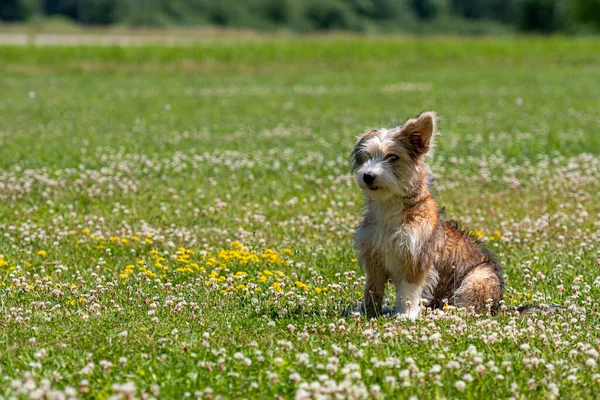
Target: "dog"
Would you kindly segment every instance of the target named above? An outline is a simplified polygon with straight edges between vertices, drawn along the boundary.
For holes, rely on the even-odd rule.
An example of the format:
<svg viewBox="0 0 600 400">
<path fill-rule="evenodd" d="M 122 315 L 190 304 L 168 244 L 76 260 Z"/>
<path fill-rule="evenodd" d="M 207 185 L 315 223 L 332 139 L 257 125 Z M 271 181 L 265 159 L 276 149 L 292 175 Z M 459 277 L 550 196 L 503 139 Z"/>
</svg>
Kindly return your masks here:
<svg viewBox="0 0 600 400">
<path fill-rule="evenodd" d="M 500 264 L 491 251 L 454 221 L 446 221 L 434 195 L 433 178 L 427 162 L 431 155 L 436 135 L 437 118 L 435 112 L 427 111 L 393 129 L 370 130 L 359 138 L 351 155 L 351 171 L 356 174 L 356 181 L 366 200 L 366 205 L 354 240 L 359 262 L 366 276 L 363 301 L 358 312 L 374 318 L 392 310 L 382 308 L 386 285 L 391 281 L 396 291 L 396 304 L 392 314 L 401 318 L 417 319 L 421 311 L 421 304 L 434 308 L 442 308 L 446 305 L 471 309 L 478 313 L 497 312 L 503 296 L 504 285 Z"/>
</svg>

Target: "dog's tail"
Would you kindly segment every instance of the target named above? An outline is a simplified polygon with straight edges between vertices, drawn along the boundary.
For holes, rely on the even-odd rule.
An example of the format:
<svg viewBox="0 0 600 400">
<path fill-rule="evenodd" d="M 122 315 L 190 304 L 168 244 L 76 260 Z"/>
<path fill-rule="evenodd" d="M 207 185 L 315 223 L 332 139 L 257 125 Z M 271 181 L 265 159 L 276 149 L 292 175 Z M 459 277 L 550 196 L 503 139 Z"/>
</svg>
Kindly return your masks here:
<svg viewBox="0 0 600 400">
<path fill-rule="evenodd" d="M 566 310 L 566 307 L 554 304 L 550 304 L 546 305 L 525 305 L 518 307 L 515 309 L 510 309 L 507 311 L 516 311 L 522 315 L 550 314 L 557 313 L 555 312 Z"/>
</svg>

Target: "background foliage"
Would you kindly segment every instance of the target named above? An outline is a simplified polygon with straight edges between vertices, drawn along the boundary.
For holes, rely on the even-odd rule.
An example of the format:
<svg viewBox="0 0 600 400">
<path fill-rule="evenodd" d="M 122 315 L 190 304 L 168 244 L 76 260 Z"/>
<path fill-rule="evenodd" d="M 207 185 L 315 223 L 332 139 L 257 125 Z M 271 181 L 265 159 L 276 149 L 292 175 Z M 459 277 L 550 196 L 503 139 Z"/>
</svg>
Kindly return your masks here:
<svg viewBox="0 0 600 400">
<path fill-rule="evenodd" d="M 28 21 L 49 17 L 60 17 L 85 25 L 170 26 L 190 26 L 209 25 L 266 30 L 288 30 L 303 32 L 335 29 L 363 32 L 377 32 L 400 31 L 419 33 L 431 32 L 478 33 L 499 33 L 515 30 L 527 32 L 591 32 L 600 30 L 600 0 L 3 0 L 0 4 L 0 20 L 9 22 Z"/>
</svg>

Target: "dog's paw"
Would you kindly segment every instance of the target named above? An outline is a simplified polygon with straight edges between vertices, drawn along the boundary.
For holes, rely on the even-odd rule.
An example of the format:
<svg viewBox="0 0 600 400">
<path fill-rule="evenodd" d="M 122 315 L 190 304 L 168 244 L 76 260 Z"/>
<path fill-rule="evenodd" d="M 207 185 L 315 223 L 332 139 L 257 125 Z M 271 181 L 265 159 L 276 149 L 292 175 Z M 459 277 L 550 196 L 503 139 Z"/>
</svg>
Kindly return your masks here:
<svg viewBox="0 0 600 400">
<path fill-rule="evenodd" d="M 393 316 L 394 314 L 394 309 L 390 307 L 386 306 L 384 306 L 381 311 L 381 315 L 386 316 Z"/>
<path fill-rule="evenodd" d="M 375 318 L 383 316 L 393 316 L 394 311 L 391 307 L 384 306 L 381 310 L 377 311 L 378 310 L 369 310 L 366 312 L 361 306 L 357 309 L 344 309 L 340 311 L 340 317 L 357 316 L 365 316 L 368 318 Z"/>
<path fill-rule="evenodd" d="M 360 309 L 342 309 L 340 312 L 340 316 L 343 317 L 353 316 L 362 315 L 363 313 L 362 309 L 358 308 Z"/>
<path fill-rule="evenodd" d="M 414 321 L 418 319 L 420 315 L 420 308 L 414 308 L 416 309 L 411 309 L 403 313 L 394 313 L 393 312 L 392 317 L 397 319 L 398 320 L 405 320 Z"/>
</svg>

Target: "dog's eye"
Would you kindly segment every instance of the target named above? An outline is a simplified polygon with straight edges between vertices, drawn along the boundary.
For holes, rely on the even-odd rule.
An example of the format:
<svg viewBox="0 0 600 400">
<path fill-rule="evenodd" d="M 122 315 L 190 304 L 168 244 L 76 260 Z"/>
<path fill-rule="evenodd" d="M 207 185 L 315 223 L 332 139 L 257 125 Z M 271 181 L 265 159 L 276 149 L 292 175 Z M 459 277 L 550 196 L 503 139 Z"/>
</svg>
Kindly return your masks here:
<svg viewBox="0 0 600 400">
<path fill-rule="evenodd" d="M 396 155 L 392 155 L 394 154 L 390 155 L 389 155 L 385 157 L 385 161 L 386 160 L 390 162 L 394 162 L 398 160 L 400 158 Z"/>
</svg>

